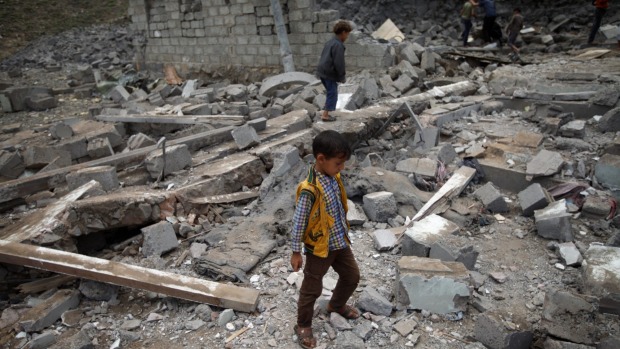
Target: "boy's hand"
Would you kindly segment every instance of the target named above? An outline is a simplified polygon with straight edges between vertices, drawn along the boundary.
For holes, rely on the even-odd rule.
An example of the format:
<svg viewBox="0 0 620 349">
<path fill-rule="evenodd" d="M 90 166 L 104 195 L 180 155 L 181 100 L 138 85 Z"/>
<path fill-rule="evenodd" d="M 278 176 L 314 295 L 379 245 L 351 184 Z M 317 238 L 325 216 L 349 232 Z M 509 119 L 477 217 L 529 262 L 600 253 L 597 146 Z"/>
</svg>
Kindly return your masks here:
<svg viewBox="0 0 620 349">
<path fill-rule="evenodd" d="M 301 253 L 298 252 L 294 252 L 291 257 L 290 264 L 291 262 L 291 267 L 293 268 L 294 272 L 298 272 L 302 266 L 303 265 L 303 261 Z"/>
</svg>

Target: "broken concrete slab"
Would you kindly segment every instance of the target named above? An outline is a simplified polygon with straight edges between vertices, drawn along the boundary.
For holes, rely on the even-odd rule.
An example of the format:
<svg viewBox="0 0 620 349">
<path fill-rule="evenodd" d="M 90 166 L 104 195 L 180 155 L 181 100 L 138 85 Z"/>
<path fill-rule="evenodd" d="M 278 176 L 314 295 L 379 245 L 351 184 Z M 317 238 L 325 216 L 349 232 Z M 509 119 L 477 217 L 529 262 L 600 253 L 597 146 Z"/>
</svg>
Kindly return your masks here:
<svg viewBox="0 0 620 349">
<path fill-rule="evenodd" d="M 475 326 L 475 331 L 474 338 L 487 347 L 493 349 L 529 349 L 533 339 L 533 332 L 527 328 L 531 327 L 525 321 L 521 321 L 517 326 L 513 318 L 509 325 L 503 319 L 509 317 L 505 315 L 493 312 L 486 312 L 478 316 Z"/>
<path fill-rule="evenodd" d="M 72 155 L 68 152 L 63 150 L 46 147 L 38 147 L 34 146 L 32 147 L 28 147 L 22 154 L 25 166 L 32 169 L 42 168 L 57 158 L 56 163 L 60 166 L 65 167 L 71 165 Z"/>
<path fill-rule="evenodd" d="M 154 145 L 156 144 L 155 140 L 154 140 L 150 137 L 142 133 L 131 135 L 127 142 L 127 146 L 129 150 L 134 150 Z"/>
<path fill-rule="evenodd" d="M 414 223 L 412 226 L 406 229 L 402 239 L 402 245 L 401 249 L 403 256 L 408 256 L 429 257 L 431 246 L 436 242 L 449 239 L 451 235 L 455 234 L 460 230 L 459 226 L 444 218 L 435 214 L 431 214 L 423 219 Z"/>
<path fill-rule="evenodd" d="M 96 159 L 110 156 L 114 155 L 114 150 L 113 150 L 108 138 L 97 138 L 88 142 L 87 153 L 88 151 L 88 156 L 92 159 Z"/>
<path fill-rule="evenodd" d="M 600 158 L 595 167 L 595 175 L 598 182 L 603 185 L 610 188 L 620 188 L 620 176 L 617 174 L 620 173 L 620 156 L 616 155 L 609 154 L 605 154 Z"/>
<path fill-rule="evenodd" d="M 616 247 L 608 246 L 591 245 L 584 255 L 584 259 L 582 268 L 584 281 L 584 288 L 596 296 L 603 297 L 615 293 L 620 293 L 620 267 L 617 265 L 620 260 L 620 248 Z"/>
<path fill-rule="evenodd" d="M 571 221 L 572 215 L 568 211 L 566 205 L 566 200 L 564 199 L 552 203 L 547 207 L 540 210 L 535 210 L 534 215 L 538 235 L 548 239 L 552 239 L 564 242 L 573 241 L 573 236 L 571 226 Z"/>
<path fill-rule="evenodd" d="M 15 179 L 19 177 L 25 170 L 25 166 L 23 161 L 21 157 L 18 152 L 11 152 L 0 150 L 0 177 L 8 179 Z"/>
<path fill-rule="evenodd" d="M 179 144 L 177 145 L 167 146 L 165 150 L 165 159 L 164 157 L 162 149 L 155 150 L 148 154 L 145 159 L 146 168 L 152 178 L 156 179 L 163 173 L 164 177 L 170 174 L 181 170 L 192 165 L 192 157 L 186 144 Z"/>
<path fill-rule="evenodd" d="M 509 207 L 504 198 L 497 188 L 496 189 L 492 182 L 487 182 L 486 184 L 475 191 L 474 195 L 477 199 L 481 201 L 485 208 L 489 211 L 495 213 L 503 213 L 509 211 Z"/>
<path fill-rule="evenodd" d="M 50 326 L 60 319 L 62 314 L 66 311 L 77 307 L 80 301 L 79 292 L 76 290 L 59 290 L 51 296 L 32 308 L 19 319 L 19 324 L 22 329 L 27 332 L 38 332 Z"/>
<path fill-rule="evenodd" d="M 58 103 L 55 97 L 50 95 L 39 94 L 35 94 L 27 97 L 26 96 L 25 103 L 28 110 L 37 111 L 44 111 L 55 108 L 57 107 Z"/>
<path fill-rule="evenodd" d="M 78 171 L 67 174 L 66 179 L 69 189 L 74 190 L 91 181 L 94 180 L 100 183 L 104 191 L 109 192 L 114 190 L 120 187 L 120 183 L 117 175 L 116 168 L 112 166 L 99 166 L 78 170 Z"/>
<path fill-rule="evenodd" d="M 582 264 L 583 259 L 581 254 L 579 250 L 573 242 L 567 242 L 559 244 L 558 249 L 559 254 L 563 261 L 566 266 L 578 266 Z"/>
<path fill-rule="evenodd" d="M 392 231 L 384 229 L 380 229 L 374 231 L 372 235 L 374 243 L 375 249 L 380 252 L 384 251 L 388 251 L 392 249 L 396 245 L 397 241 L 395 234 Z"/>
<path fill-rule="evenodd" d="M 291 145 L 286 145 L 282 147 L 273 151 L 273 166 L 270 173 L 271 174 L 277 177 L 285 175 L 287 173 L 301 161 L 299 154 L 299 150 L 295 147 Z"/>
<path fill-rule="evenodd" d="M 261 140 L 254 128 L 246 124 L 246 125 L 235 128 L 231 133 L 233 138 L 239 149 L 241 150 L 255 146 L 259 144 Z"/>
<path fill-rule="evenodd" d="M 358 109 L 362 107 L 365 102 L 366 98 L 366 93 L 364 89 L 361 85 L 355 84 L 341 84 L 338 88 L 338 102 L 335 110 L 346 110 L 353 111 Z"/>
<path fill-rule="evenodd" d="M 359 208 L 353 201 L 349 200 L 348 201 L 348 206 L 347 219 L 350 225 L 353 226 L 360 226 L 364 224 L 368 219 L 366 215 L 363 210 L 364 209 Z"/>
<path fill-rule="evenodd" d="M 560 153 L 550 151 L 543 149 L 527 164 L 526 174 L 528 177 L 551 176 L 559 172 L 564 164 L 564 159 Z"/>
<path fill-rule="evenodd" d="M 518 193 L 518 199 L 524 216 L 529 217 L 533 216 L 535 211 L 542 209 L 548 206 L 552 199 L 547 191 L 538 183 L 534 183 L 524 190 Z"/>
<path fill-rule="evenodd" d="M 262 96 L 272 97 L 278 89 L 283 89 L 287 86 L 294 85 L 308 85 L 318 80 L 314 75 L 306 73 L 300 72 L 289 72 L 269 77 L 262 81 L 261 87 L 258 93 Z"/>
<path fill-rule="evenodd" d="M 453 262 L 443 262 L 439 260 L 409 256 L 401 258 L 398 263 L 398 274 L 396 279 L 395 292 L 396 301 L 409 309 L 424 310 L 439 314 L 444 314 L 462 311 L 466 311 L 468 301 L 471 295 L 469 287 L 469 274 L 463 263 Z"/>
<path fill-rule="evenodd" d="M 547 292 L 544 300 L 541 327 L 551 335 L 566 340 L 577 343 L 586 344 L 594 344 L 596 331 L 596 326 L 593 317 L 598 306 L 596 302 L 596 298 L 573 294 L 569 292 L 561 291 L 553 289 Z"/>
<path fill-rule="evenodd" d="M 418 325 L 418 324 L 414 319 L 408 318 L 410 319 L 405 319 L 400 321 L 395 324 L 394 323 L 393 329 L 401 335 L 401 336 L 406 337 L 412 332 L 413 332 Z"/>
<path fill-rule="evenodd" d="M 43 349 L 48 348 L 52 345 L 57 341 L 57 334 L 53 331 L 46 331 L 42 333 L 34 335 L 27 345 L 28 349 Z"/>
<path fill-rule="evenodd" d="M 599 120 L 598 128 L 600 132 L 615 132 L 620 131 L 620 107 L 616 108 L 610 110 L 604 114 L 600 121 Z"/>
<path fill-rule="evenodd" d="M 607 218 L 612 210 L 612 205 L 609 198 L 589 195 L 586 199 L 582 207 L 582 212 L 586 217 L 593 218 Z"/>
<path fill-rule="evenodd" d="M 116 103 L 122 103 L 127 102 L 130 98 L 131 96 L 124 86 L 118 85 L 108 92 L 108 98 L 115 102 Z"/>
<path fill-rule="evenodd" d="M 377 192 L 364 195 L 363 199 L 364 203 L 364 212 L 371 221 L 384 223 L 388 221 L 388 219 L 396 216 L 398 211 L 394 194 L 389 192 Z"/>
<path fill-rule="evenodd" d="M 420 68 L 424 70 L 429 73 L 431 73 L 435 72 L 435 57 L 432 51 L 428 50 L 425 50 L 421 58 Z"/>
<path fill-rule="evenodd" d="M 375 289 L 369 286 L 365 287 L 356 304 L 360 309 L 370 312 L 376 315 L 386 316 L 390 316 L 392 312 L 392 303 L 382 295 Z"/>
<path fill-rule="evenodd" d="M 425 158 L 411 158 L 400 161 L 396 164 L 396 170 L 399 172 L 421 175 L 421 176 L 429 178 L 435 178 L 437 169 L 437 165 L 436 161 L 431 159 Z"/>
<path fill-rule="evenodd" d="M 153 255 L 160 256 L 165 253 L 177 248 L 179 244 L 172 224 L 166 221 L 163 221 L 158 223 L 141 229 L 141 231 L 144 237 L 142 248 L 142 254 L 146 257 Z"/>
<path fill-rule="evenodd" d="M 583 139 L 586 134 L 586 120 L 573 120 L 564 125 L 560 127 L 560 133 L 563 137 L 574 138 L 578 138 Z"/>
</svg>

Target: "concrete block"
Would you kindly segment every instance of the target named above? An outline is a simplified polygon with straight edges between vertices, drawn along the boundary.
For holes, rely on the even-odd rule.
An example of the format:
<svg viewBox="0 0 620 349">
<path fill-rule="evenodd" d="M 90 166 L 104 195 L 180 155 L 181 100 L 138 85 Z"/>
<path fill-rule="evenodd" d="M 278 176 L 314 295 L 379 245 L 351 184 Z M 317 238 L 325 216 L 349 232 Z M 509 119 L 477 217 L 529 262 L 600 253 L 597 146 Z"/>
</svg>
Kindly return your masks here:
<svg viewBox="0 0 620 349">
<path fill-rule="evenodd" d="M 267 119 L 263 117 L 262 117 L 247 121 L 247 125 L 251 126 L 253 128 L 258 132 L 264 131 L 267 127 Z"/>
<path fill-rule="evenodd" d="M 460 227 L 452 222 L 437 215 L 433 214 L 419 221 L 414 223 L 412 227 L 406 230 L 402 239 L 402 244 L 401 251 L 404 256 L 409 256 L 428 257 L 430 252 L 431 246 L 437 241 L 449 239 L 451 235 L 458 233 Z"/>
<path fill-rule="evenodd" d="M 535 210 L 539 210 L 544 208 L 548 206 L 552 199 L 546 190 L 540 185 L 540 184 L 536 183 L 531 185 L 523 191 L 519 192 L 518 197 L 519 202 L 524 216 L 529 217 L 533 216 Z"/>
<path fill-rule="evenodd" d="M 445 144 L 434 147 L 430 149 L 425 153 L 428 158 L 433 160 L 440 161 L 445 164 L 449 164 L 453 162 L 458 156 L 454 147 L 450 144 Z"/>
<path fill-rule="evenodd" d="M 49 109 L 57 108 L 57 101 L 55 97 L 50 95 L 35 94 L 29 96 L 25 99 L 25 103 L 28 110 L 39 111 L 45 111 Z"/>
<path fill-rule="evenodd" d="M 72 160 L 80 159 L 88 155 L 87 148 L 87 137 L 74 137 L 64 140 L 55 146 L 55 150 L 62 150 L 69 153 Z M 99 137 L 93 137 L 94 139 Z"/>
<path fill-rule="evenodd" d="M 231 132 L 233 138 L 239 149 L 246 149 L 260 144 L 260 138 L 254 128 L 246 124 L 242 126 L 238 127 Z"/>
<path fill-rule="evenodd" d="M 190 98 L 195 91 L 197 87 L 197 80 L 187 80 L 182 90 L 182 92 L 181 96 L 185 99 L 186 99 Z"/>
<path fill-rule="evenodd" d="M 348 201 L 348 206 L 347 219 L 348 221 L 351 226 L 360 226 L 366 223 L 367 219 L 368 219 L 366 215 L 363 210 L 358 207 L 353 201 L 349 200 Z"/>
<path fill-rule="evenodd" d="M 527 164 L 526 175 L 530 177 L 551 176 L 559 172 L 564 164 L 563 156 L 560 153 L 548 151 L 543 149 Z"/>
<path fill-rule="evenodd" d="M 122 144 L 123 144 L 123 139 L 118 127 L 111 124 L 107 124 L 97 130 L 90 132 L 84 135 L 89 143 L 91 141 L 94 139 L 101 138 L 107 138 L 111 144 L 112 148 L 115 148 Z"/>
<path fill-rule="evenodd" d="M 131 96 L 127 90 L 122 86 L 118 85 L 108 92 L 108 98 L 112 100 L 116 103 L 122 103 L 127 102 L 130 98 Z"/>
<path fill-rule="evenodd" d="M 338 103 L 336 109 L 341 110 L 343 109 L 352 111 L 356 110 L 360 108 L 364 105 L 366 98 L 366 92 L 361 84 L 341 84 L 338 88 Z"/>
<path fill-rule="evenodd" d="M 609 154 L 605 154 L 600 158 L 595 167 L 595 175 L 598 182 L 603 185 L 609 188 L 620 188 L 620 176 L 618 175 L 620 172 L 620 156 L 616 155 Z"/>
<path fill-rule="evenodd" d="M 53 139 L 66 139 L 72 137 L 74 133 L 72 128 L 68 125 L 63 122 L 60 122 L 50 127 L 50 133 Z"/>
<path fill-rule="evenodd" d="M 393 194 L 389 192 L 377 192 L 364 195 L 363 199 L 364 205 L 364 211 L 369 219 L 372 221 L 386 223 L 390 217 L 391 218 L 397 215 L 398 210 L 395 199 Z"/>
<path fill-rule="evenodd" d="M 273 154 L 274 164 L 270 174 L 278 177 L 282 176 L 286 174 L 299 163 L 302 161 L 299 155 L 299 150 L 295 147 L 291 145 L 286 145 L 276 150 Z"/>
<path fill-rule="evenodd" d="M 365 287 L 356 304 L 362 310 L 370 312 L 376 315 L 386 316 L 390 316 L 393 308 L 392 303 L 372 287 Z"/>
<path fill-rule="evenodd" d="M 416 82 L 409 77 L 408 75 L 404 74 L 403 74 L 395 81 L 394 81 L 392 85 L 399 91 L 403 94 L 407 92 L 416 86 Z"/>
<path fill-rule="evenodd" d="M 586 134 L 586 120 L 574 120 L 560 127 L 560 134 L 564 137 L 574 138 L 578 138 L 583 139 Z"/>
<path fill-rule="evenodd" d="M 13 111 L 10 98 L 7 94 L 3 93 L 0 93 L 0 104 L 1 110 L 5 113 L 12 113 Z"/>
<path fill-rule="evenodd" d="M 128 139 L 127 146 L 129 150 L 134 150 L 154 145 L 156 144 L 155 140 L 154 140 L 150 137 L 142 133 L 138 133 L 133 135 Z"/>
<path fill-rule="evenodd" d="M 416 65 L 420 64 L 420 61 L 418 56 L 416 53 L 413 45 L 409 43 L 404 43 L 406 44 L 401 45 L 400 51 L 398 55 L 398 59 L 402 61 L 404 61 L 403 60 L 408 62 L 412 65 Z"/>
<path fill-rule="evenodd" d="M 488 210 L 495 213 L 508 212 L 509 208 L 504 198 L 499 191 L 493 184 L 492 182 L 487 182 L 486 184 L 478 189 L 474 192 L 474 196 L 483 203 L 484 207 Z"/>
<path fill-rule="evenodd" d="M 422 60 L 421 58 L 420 68 L 424 70 L 428 73 L 434 73 L 435 71 L 435 58 L 433 52 L 429 51 L 430 50 L 425 50 L 422 54 Z"/>
<path fill-rule="evenodd" d="M 475 326 L 475 332 L 474 336 L 476 340 L 483 344 L 488 348 L 493 349 L 529 349 L 533 339 L 533 333 L 530 329 L 528 322 L 522 321 L 518 324 L 518 328 L 515 328 L 514 320 L 509 323 L 503 322 L 503 318 L 508 318 L 508 316 L 492 312 L 486 312 L 478 316 Z"/>
<path fill-rule="evenodd" d="M 573 237 L 570 220 L 572 216 L 567 210 L 566 204 L 566 200 L 562 198 L 562 200 L 552 203 L 548 207 L 534 212 L 535 221 L 538 235 L 545 238 L 563 241 L 572 241 Z"/>
<path fill-rule="evenodd" d="M 585 345 L 562 341 L 552 339 L 552 338 L 548 337 L 544 343 L 544 349 L 597 349 L 597 347 Z M 620 347 L 620 343 L 616 346 L 608 349 Z M 599 345 L 598 349 L 602 349 Z"/>
<path fill-rule="evenodd" d="M 375 249 L 378 251 L 388 251 L 392 249 L 396 245 L 397 241 L 395 234 L 392 231 L 383 229 L 373 231 L 373 238 Z"/>
<path fill-rule="evenodd" d="M 613 142 L 605 149 L 605 153 L 609 154 L 616 155 L 620 156 L 620 136 L 616 136 Z"/>
<path fill-rule="evenodd" d="M 75 290 L 59 290 L 53 295 L 32 308 L 19 320 L 19 324 L 23 330 L 29 333 L 32 332 L 38 332 L 50 326 L 60 319 L 62 314 L 66 311 L 77 307 L 80 301 L 79 292 Z"/>
<path fill-rule="evenodd" d="M 425 177 L 431 178 L 435 178 L 437 169 L 437 162 L 434 160 L 426 158 L 410 158 L 398 162 L 396 166 L 396 171 L 411 174 L 416 174 Z"/>
<path fill-rule="evenodd" d="M 150 152 L 145 159 L 145 162 L 147 170 L 153 179 L 157 179 L 164 169 L 164 177 L 170 174 L 181 170 L 192 165 L 192 157 L 187 146 L 183 144 L 166 147 L 165 162 L 162 149 L 160 149 Z"/>
<path fill-rule="evenodd" d="M 557 290 L 549 290 L 545 296 L 541 324 L 541 328 L 553 336 L 561 339 L 583 344 L 594 344 L 596 332 L 595 318 L 598 305 L 595 297 L 590 297 Z"/>
<path fill-rule="evenodd" d="M 26 347 L 30 349 L 43 349 L 48 348 L 52 345 L 57 341 L 57 334 L 53 331 L 46 331 L 42 333 L 34 335 L 28 343 Z"/>
<path fill-rule="evenodd" d="M 163 221 L 158 223 L 141 229 L 144 239 L 142 247 L 142 254 L 146 257 L 153 255 L 159 256 L 178 247 L 178 243 L 174 229 L 171 223 Z"/>
<path fill-rule="evenodd" d="M 620 131 L 620 107 L 609 110 L 609 111 L 604 114 L 599 122 L 598 127 L 599 131 L 604 132 L 616 132 Z"/>
<path fill-rule="evenodd" d="M 41 168 L 58 158 L 57 162 L 59 166 L 65 167 L 71 165 L 72 155 L 68 152 L 63 150 L 46 147 L 28 147 L 23 154 L 23 160 L 26 168 Z"/>
<path fill-rule="evenodd" d="M 25 110 L 28 108 L 26 100 L 30 97 L 38 95 L 41 96 L 53 96 L 53 92 L 52 89 L 45 87 L 20 87 L 16 88 L 9 88 L 4 92 L 9 95 L 12 110 L 16 112 Z"/>
<path fill-rule="evenodd" d="M 117 175 L 116 168 L 112 166 L 98 166 L 96 167 L 86 168 L 67 174 L 66 179 L 69 189 L 74 190 L 94 179 L 101 184 L 103 190 L 107 192 L 114 190 L 120 187 L 120 183 Z"/>
<path fill-rule="evenodd" d="M 0 150 L 0 177 L 3 177 L 7 179 L 15 179 L 19 177 L 25 170 L 25 166 L 23 161 L 20 155 L 16 152 L 11 152 Z"/>
<path fill-rule="evenodd" d="M 383 168 L 384 164 L 384 162 L 380 155 L 376 153 L 369 153 L 366 157 L 360 164 L 361 167 L 376 167 Z"/>
<path fill-rule="evenodd" d="M 97 138 L 88 142 L 87 150 L 88 154 L 91 159 L 97 159 L 109 156 L 114 155 L 114 152 L 108 138 Z"/>
<path fill-rule="evenodd" d="M 587 197 L 582 207 L 582 212 L 584 216 L 592 218 L 607 218 L 610 214 L 612 208 L 611 206 L 610 199 L 608 198 L 597 196 L 591 196 L 593 195 Z"/>
<path fill-rule="evenodd" d="M 394 289 L 396 301 L 409 309 L 424 310 L 439 314 L 445 314 L 462 311 L 466 311 L 468 301 L 471 295 L 469 285 L 469 274 L 463 263 L 453 262 L 443 262 L 439 260 L 410 256 L 401 258 L 398 263 L 398 272 Z"/>
<path fill-rule="evenodd" d="M 79 290 L 84 297 L 91 300 L 98 301 L 109 301 L 117 298 L 120 287 L 115 285 L 103 283 L 91 280 L 82 279 L 79 286 Z"/>
<path fill-rule="evenodd" d="M 616 247 L 608 246 L 591 245 L 585 253 L 582 268 L 584 283 L 584 287 L 589 293 L 601 297 L 615 293 L 620 293 L 620 269 L 617 264 L 620 259 L 620 248 Z"/>
<path fill-rule="evenodd" d="M 558 248 L 560 256 L 564 262 L 565 265 L 570 266 L 578 266 L 582 264 L 583 259 L 581 254 L 579 250 L 573 242 L 567 242 L 565 243 L 561 243 Z"/>
</svg>

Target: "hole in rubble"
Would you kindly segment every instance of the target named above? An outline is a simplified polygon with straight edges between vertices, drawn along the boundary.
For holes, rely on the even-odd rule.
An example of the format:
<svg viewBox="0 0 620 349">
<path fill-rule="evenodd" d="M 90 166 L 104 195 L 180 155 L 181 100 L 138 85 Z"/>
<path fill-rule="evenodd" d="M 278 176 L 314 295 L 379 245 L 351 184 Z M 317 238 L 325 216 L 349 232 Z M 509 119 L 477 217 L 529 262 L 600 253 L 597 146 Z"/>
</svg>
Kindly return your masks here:
<svg viewBox="0 0 620 349">
<path fill-rule="evenodd" d="M 106 248 L 111 248 L 112 246 L 130 239 L 140 234 L 142 227 L 138 226 L 137 227 L 113 229 L 111 230 L 95 232 L 77 238 L 77 245 L 78 253 L 86 255 L 92 255 Z"/>
</svg>

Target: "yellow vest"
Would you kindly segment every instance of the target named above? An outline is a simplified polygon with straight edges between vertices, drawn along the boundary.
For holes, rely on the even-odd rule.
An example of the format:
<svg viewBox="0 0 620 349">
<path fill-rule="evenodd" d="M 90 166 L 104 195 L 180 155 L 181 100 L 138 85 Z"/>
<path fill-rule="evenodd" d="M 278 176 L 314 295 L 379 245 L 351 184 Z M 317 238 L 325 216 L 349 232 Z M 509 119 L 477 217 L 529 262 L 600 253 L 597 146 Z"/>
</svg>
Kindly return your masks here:
<svg viewBox="0 0 620 349">
<path fill-rule="evenodd" d="M 324 190 L 321 184 L 316 178 L 316 174 L 312 165 L 309 171 L 308 178 L 298 185 L 296 198 L 298 202 L 302 191 L 311 195 L 312 205 L 306 230 L 302 239 L 305 245 L 306 250 L 318 257 L 327 258 L 329 251 L 329 242 L 330 228 L 335 224 L 335 219 L 328 214 L 324 197 Z M 348 213 L 347 197 L 345 189 L 339 174 L 334 177 L 339 185 L 341 196 L 341 200 L 345 213 Z M 346 243 L 351 244 L 347 234 L 345 235 Z M 351 227 L 344 217 L 348 228 Z"/>
</svg>

